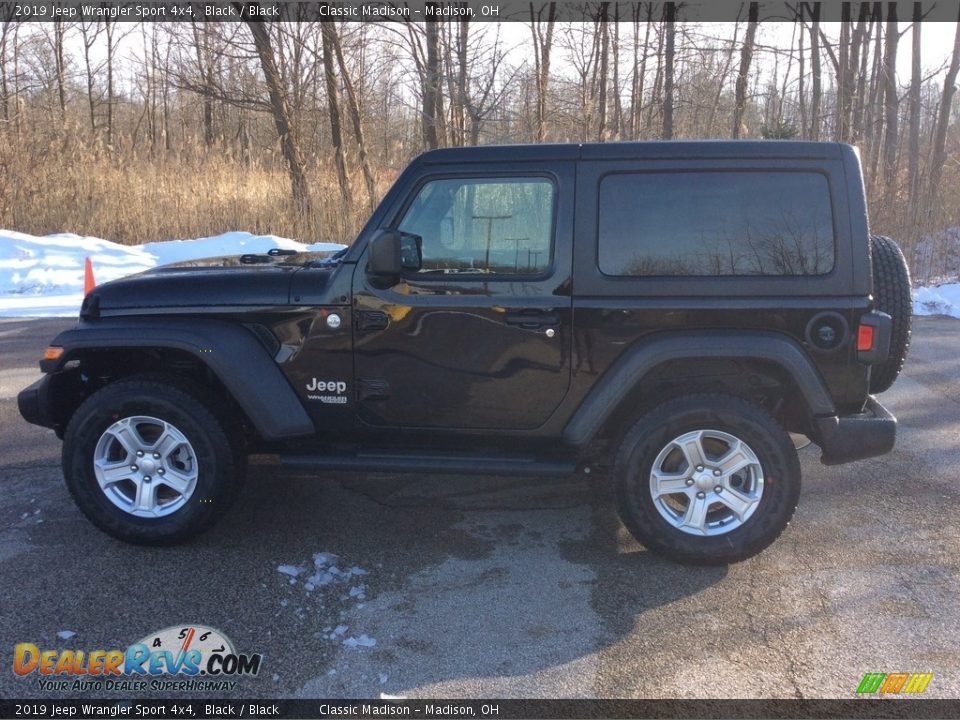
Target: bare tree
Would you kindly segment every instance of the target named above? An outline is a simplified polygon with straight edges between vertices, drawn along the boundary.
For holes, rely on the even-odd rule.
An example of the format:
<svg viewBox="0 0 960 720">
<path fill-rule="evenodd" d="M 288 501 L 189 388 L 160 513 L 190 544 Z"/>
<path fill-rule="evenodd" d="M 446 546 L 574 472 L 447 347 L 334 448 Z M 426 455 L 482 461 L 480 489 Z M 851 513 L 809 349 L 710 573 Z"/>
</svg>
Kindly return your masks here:
<svg viewBox="0 0 960 720">
<path fill-rule="evenodd" d="M 256 51 L 267 86 L 271 112 L 280 142 L 283 155 L 286 161 L 291 182 L 292 197 L 297 214 L 302 217 L 309 214 L 311 207 L 311 199 L 305 164 L 300 145 L 290 113 L 286 89 L 283 85 L 274 54 L 273 44 L 265 24 L 261 21 L 248 20 L 246 23 L 253 37 Z M 263 16 L 258 3 L 235 3 L 236 6 L 253 8 L 252 12 L 242 14 L 246 17 L 256 17 Z"/>
<path fill-rule="evenodd" d="M 200 20 L 191 20 L 196 56 L 197 68 L 200 76 L 203 130 L 203 139 L 208 148 L 215 144 L 214 118 L 214 107 L 215 83 L 214 78 L 215 56 L 210 21 L 205 17 Z"/>
<path fill-rule="evenodd" d="M 550 2 L 535 11 L 533 3 L 530 3 L 530 20 L 534 46 L 535 79 L 536 87 L 535 137 L 537 142 L 543 142 L 547 136 L 546 116 L 547 112 L 546 107 L 550 76 L 550 63 L 556 17 L 556 2 Z M 546 21 L 542 20 L 545 8 L 547 13 Z"/>
<path fill-rule="evenodd" d="M 334 23 L 325 23 L 323 27 L 328 28 L 329 40 L 338 65 L 340 78 L 346 92 L 347 105 L 358 150 L 359 161 L 364 178 L 368 202 L 369 211 L 372 212 L 375 207 L 377 196 L 373 173 L 369 159 L 359 99 L 344 58 L 341 41 Z"/>
<path fill-rule="evenodd" d="M 899 101 L 896 76 L 896 60 L 899 36 L 896 8 L 896 3 L 892 2 L 888 4 L 884 55 L 883 77 L 884 81 L 884 107 L 885 115 L 884 162 L 885 200 L 889 206 L 896 189 L 896 179 L 899 133 L 898 123 L 899 119 Z"/>
<path fill-rule="evenodd" d="M 960 16 L 958 16 L 957 28 L 950 63 L 945 77 L 934 137 L 932 159 L 930 173 L 930 187 L 933 194 L 939 196 L 941 192 L 941 182 L 943 170 L 946 162 L 946 138 L 949 125 L 954 94 L 956 90 L 957 75 L 960 70 Z"/>
<path fill-rule="evenodd" d="M 640 52 L 639 33 L 640 16 L 642 7 L 642 3 L 637 3 L 633 8 L 633 57 L 632 82 L 630 108 L 629 135 L 631 139 L 639 139 L 641 127 L 641 116 L 648 51 L 650 43 L 650 32 L 652 24 L 652 3 L 647 3 L 647 7 L 642 56 Z"/>
<path fill-rule="evenodd" d="M 425 21 L 426 55 L 423 77 L 422 120 L 422 128 L 424 144 L 429 150 L 440 146 L 441 128 L 443 109 L 440 79 L 441 75 L 440 70 L 439 30 L 438 21 L 432 16 Z M 428 7 L 432 5 L 438 8 L 437 4 L 428 3 Z"/>
<path fill-rule="evenodd" d="M 606 140 L 607 128 L 608 99 L 607 94 L 610 38 L 609 40 L 608 2 L 601 2 L 597 15 L 597 26 L 600 36 L 600 42 L 598 47 L 599 59 L 597 66 L 597 76 L 596 80 L 597 90 L 598 119 L 597 130 L 597 141 Z"/>
<path fill-rule="evenodd" d="M 328 113 L 330 122 L 332 143 L 334 148 L 334 157 L 339 189 L 344 206 L 349 205 L 351 197 L 342 133 L 342 126 L 339 95 L 339 89 L 337 83 L 337 69 L 334 63 L 333 43 L 331 37 L 332 21 L 322 21 L 321 26 L 324 73 L 327 95 Z"/>
<path fill-rule="evenodd" d="M 8 79 L 8 66 L 7 62 L 10 40 L 18 26 L 13 21 L 15 7 L 11 5 L 5 5 L 0 8 L 0 104 L 2 108 L 3 130 L 8 131 L 11 119 L 11 97 Z M 13 97 L 13 105 L 17 103 L 17 98 Z M 14 38 L 14 46 L 16 41 Z"/>
<path fill-rule="evenodd" d="M 816 141 L 820 139 L 821 121 L 822 77 L 820 50 L 820 14 L 821 8 L 820 3 L 814 3 L 814 6 L 810 12 L 811 16 L 810 36 L 811 70 L 811 93 L 810 128 L 809 139 Z"/>
<path fill-rule="evenodd" d="M 664 7 L 664 18 L 665 50 L 663 62 L 664 71 L 663 78 L 663 99 L 662 128 L 661 135 L 662 139 L 672 139 L 674 131 L 673 115 L 674 109 L 674 75 L 675 53 L 675 33 L 676 5 L 672 2 L 665 2 Z"/>
<path fill-rule="evenodd" d="M 116 21 L 105 17 L 104 22 L 104 29 L 107 42 L 106 49 L 107 87 L 106 93 L 107 111 L 107 146 L 112 148 L 114 137 L 114 71 L 117 43 L 123 35 L 118 36 Z"/>
<path fill-rule="evenodd" d="M 753 54 L 759 14 L 759 2 L 751 2 L 749 8 L 747 29 L 741 50 L 740 64 L 735 87 L 735 100 L 732 130 L 732 138 L 740 138 L 744 112 L 746 105 L 746 97 L 748 77 Z"/>
<path fill-rule="evenodd" d="M 922 71 L 921 64 L 921 46 L 922 6 L 921 2 L 915 2 L 913 8 L 912 47 L 911 52 L 911 81 L 909 95 L 908 176 L 908 185 L 911 213 L 916 213 L 919 188 L 920 134 Z"/>
<path fill-rule="evenodd" d="M 82 21 L 79 24 L 83 46 L 84 64 L 86 79 L 88 110 L 91 133 L 95 135 L 98 129 L 96 119 L 97 99 L 95 95 L 95 79 L 98 69 L 93 63 L 91 52 L 98 40 L 103 30 L 102 23 L 98 20 Z"/>
<path fill-rule="evenodd" d="M 54 58 L 58 101 L 61 123 L 66 123 L 66 68 L 64 42 L 67 30 L 67 24 L 61 19 L 52 21 L 52 28 L 53 34 L 52 43 Z"/>
<path fill-rule="evenodd" d="M 882 35 L 883 27 L 882 18 L 877 17 L 874 23 L 874 52 L 869 93 L 865 115 L 867 154 L 867 167 L 868 181 L 871 188 L 876 181 L 884 122 L 884 116 L 882 107 L 884 86 L 882 81 L 883 53 L 883 40 Z"/>
</svg>

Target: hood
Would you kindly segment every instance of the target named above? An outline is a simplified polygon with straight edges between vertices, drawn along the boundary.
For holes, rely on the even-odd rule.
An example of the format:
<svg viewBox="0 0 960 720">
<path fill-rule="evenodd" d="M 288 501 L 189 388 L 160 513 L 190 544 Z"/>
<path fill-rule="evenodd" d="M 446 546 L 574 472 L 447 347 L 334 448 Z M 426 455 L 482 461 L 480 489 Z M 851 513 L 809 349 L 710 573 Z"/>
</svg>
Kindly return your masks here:
<svg viewBox="0 0 960 720">
<path fill-rule="evenodd" d="M 264 255 L 227 256 L 190 260 L 159 267 L 99 286 L 93 291 L 100 310 L 241 306 L 275 306 L 288 304 L 291 280 L 295 273 L 327 257 L 331 253 L 305 253 L 296 255 L 275 257 Z M 312 268 L 311 282 L 322 288 L 331 274 L 330 268 Z"/>
</svg>

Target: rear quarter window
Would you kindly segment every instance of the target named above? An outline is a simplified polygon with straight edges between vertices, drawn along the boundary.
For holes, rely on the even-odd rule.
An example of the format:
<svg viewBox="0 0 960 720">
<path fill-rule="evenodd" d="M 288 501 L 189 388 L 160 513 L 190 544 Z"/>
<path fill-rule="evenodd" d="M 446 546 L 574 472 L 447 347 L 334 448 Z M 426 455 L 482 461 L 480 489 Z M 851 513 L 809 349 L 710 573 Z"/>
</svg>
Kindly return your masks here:
<svg viewBox="0 0 960 720">
<path fill-rule="evenodd" d="M 712 277 L 723 276 L 813 276 L 829 274 L 835 263 L 835 244 L 830 186 L 824 174 L 813 172 L 737 171 L 614 173 L 601 179 L 599 190 L 598 265 L 602 273 L 611 276 L 651 277 L 664 276 Z"/>
</svg>

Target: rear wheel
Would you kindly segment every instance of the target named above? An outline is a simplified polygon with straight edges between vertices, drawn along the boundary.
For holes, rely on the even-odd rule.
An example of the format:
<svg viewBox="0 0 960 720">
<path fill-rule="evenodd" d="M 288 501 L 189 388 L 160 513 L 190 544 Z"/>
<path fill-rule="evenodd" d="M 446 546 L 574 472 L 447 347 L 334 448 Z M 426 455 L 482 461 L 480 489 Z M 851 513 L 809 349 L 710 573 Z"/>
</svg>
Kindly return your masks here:
<svg viewBox="0 0 960 720">
<path fill-rule="evenodd" d="M 163 545 L 183 541 L 211 527 L 238 497 L 245 462 L 239 438 L 227 429 L 230 423 L 199 398 L 201 394 L 171 378 L 130 378 L 106 386 L 87 399 L 74 414 L 66 430 L 63 449 L 63 469 L 67 486 L 80 509 L 98 528 L 122 540 L 139 544 Z"/>
<path fill-rule="evenodd" d="M 725 564 L 743 560 L 763 550 L 779 536 L 792 517 L 800 492 L 800 465 L 791 438 L 768 413 L 751 403 L 726 395 L 688 395 L 665 403 L 638 420 L 620 444 L 614 471 L 619 516 L 635 538 L 648 548 L 680 562 L 695 564 Z"/>
<path fill-rule="evenodd" d="M 912 303 L 911 283 L 908 265 L 902 252 L 896 242 L 885 236 L 872 236 L 871 243 L 875 305 L 876 309 L 891 316 L 892 326 L 890 349 L 887 359 L 872 367 L 869 388 L 871 393 L 882 393 L 891 387 L 903 368 L 908 351 L 911 337 Z"/>
</svg>

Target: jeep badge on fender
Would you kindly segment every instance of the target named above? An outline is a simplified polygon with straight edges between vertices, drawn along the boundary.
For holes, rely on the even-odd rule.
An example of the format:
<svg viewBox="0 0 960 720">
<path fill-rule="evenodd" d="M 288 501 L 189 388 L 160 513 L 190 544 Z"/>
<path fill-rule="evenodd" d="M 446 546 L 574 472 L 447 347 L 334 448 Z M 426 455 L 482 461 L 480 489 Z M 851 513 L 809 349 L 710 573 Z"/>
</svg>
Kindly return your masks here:
<svg viewBox="0 0 960 720">
<path fill-rule="evenodd" d="M 410 163 L 353 244 L 334 254 L 283 254 L 191 261 L 100 285 L 85 298 L 77 326 L 57 336 L 40 364 L 45 377 L 18 395 L 20 413 L 29 422 L 54 429 L 63 442 L 63 474 L 78 508 L 100 529 L 129 542 L 160 545 L 187 540 L 213 525 L 237 498 L 248 454 L 270 454 L 304 469 L 564 477 L 580 470 L 608 475 L 621 520 L 646 547 L 683 563 L 724 564 L 746 559 L 772 544 L 791 520 L 800 495 L 801 469 L 792 434 L 816 443 L 827 466 L 882 455 L 894 446 L 897 421 L 875 397 L 893 384 L 902 369 L 910 341 L 911 297 L 907 266 L 895 241 L 869 232 L 859 156 L 853 147 L 836 143 L 736 141 L 732 142 L 654 142 L 449 148 L 428 152 Z"/>
</svg>

